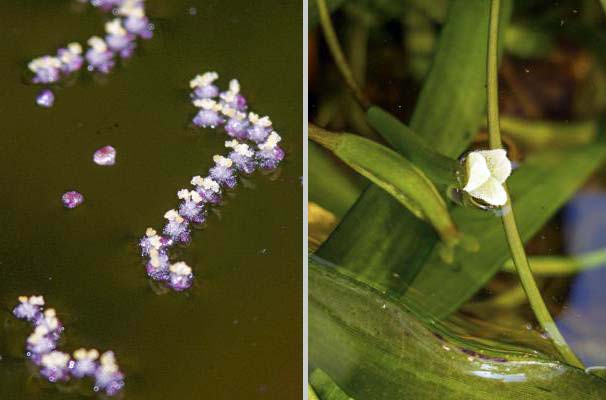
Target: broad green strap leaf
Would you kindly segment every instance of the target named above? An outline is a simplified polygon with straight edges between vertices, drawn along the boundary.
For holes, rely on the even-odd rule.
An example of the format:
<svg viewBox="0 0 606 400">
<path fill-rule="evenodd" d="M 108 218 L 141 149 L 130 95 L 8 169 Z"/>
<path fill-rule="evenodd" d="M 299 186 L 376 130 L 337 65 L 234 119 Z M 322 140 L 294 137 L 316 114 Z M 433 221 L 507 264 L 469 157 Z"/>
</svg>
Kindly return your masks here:
<svg viewBox="0 0 606 400">
<path fill-rule="evenodd" d="M 320 400 L 310 384 L 308 384 L 308 400 Z"/>
<path fill-rule="evenodd" d="M 424 137 L 429 145 L 448 156 L 457 157 L 460 152 L 467 147 L 485 109 L 485 87 L 486 41 L 488 26 L 489 0 L 451 0 L 446 21 L 441 34 L 436 58 L 423 89 L 411 123 L 411 129 Z M 319 250 L 318 254 L 359 274 L 361 280 L 381 286 L 396 286 L 415 276 L 429 252 L 436 244 L 436 237 L 425 223 L 416 219 L 394 199 L 374 185 L 367 189 L 330 237 Z M 511 9 L 511 1 L 505 1 L 502 5 L 502 15 L 508 15 Z"/>
<path fill-rule="evenodd" d="M 338 217 L 342 217 L 356 200 L 359 196 L 362 190 L 363 186 L 350 177 L 349 171 L 346 166 L 338 164 L 336 160 L 324 149 L 315 143 L 308 141 L 309 175 L 309 200 L 315 202 L 330 211 Z"/>
<path fill-rule="evenodd" d="M 606 391 L 606 381 L 583 371 L 530 353 L 512 353 L 454 339 L 447 334 L 437 334 L 402 305 L 364 285 L 324 267 L 312 256 L 309 266 L 309 310 L 310 366 L 324 370 L 340 388 L 356 399 L 389 400 L 400 399 L 447 400 L 553 400 L 557 399 L 578 400 L 602 400 Z"/>
<path fill-rule="evenodd" d="M 451 246 L 459 242 L 459 234 L 446 207 L 446 203 L 436 188 L 426 175 L 412 163 L 392 150 L 375 142 L 356 135 L 346 134 L 335 134 L 310 125 L 309 131 L 310 138 L 328 148 L 341 160 L 353 169 L 390 194 L 417 217 L 429 221 L 439 234 L 443 242 Z"/>
<path fill-rule="evenodd" d="M 461 230 L 477 237 L 480 241 L 480 251 L 472 256 L 460 255 L 455 262 L 455 266 L 445 264 L 441 261 L 439 253 L 434 249 L 427 262 L 409 287 L 425 294 L 431 294 L 423 305 L 431 313 L 439 318 L 447 315 L 455 310 L 485 284 L 501 267 L 510 256 L 501 220 L 492 213 L 473 208 L 458 207 L 451 212 L 455 222 Z M 514 172 L 509 180 L 510 192 L 522 241 L 528 241 L 580 187 L 587 179 L 606 159 L 606 145 L 601 142 L 567 150 L 545 152 L 529 158 L 524 165 Z M 407 293 L 401 300 L 407 302 Z"/>
<path fill-rule="evenodd" d="M 455 174 L 459 165 L 457 161 L 452 158 L 443 155 L 437 152 L 432 148 L 417 134 L 391 114 L 376 106 L 371 106 L 367 112 L 367 118 L 370 125 L 397 151 L 412 162 L 426 173 L 434 182 L 449 185 L 456 184 L 456 179 Z"/>
<path fill-rule="evenodd" d="M 320 400 L 354 400 L 344 392 L 336 384 L 325 372 L 320 369 L 315 369 L 311 375 L 310 380 L 311 384 L 318 396 Z"/>
<path fill-rule="evenodd" d="M 594 139 L 598 130 L 598 121 L 593 121 L 567 122 L 567 123 L 547 121 L 531 121 L 509 117 L 500 117 L 500 124 L 501 130 L 513 137 L 519 142 L 531 147 L 551 147 L 551 148 L 585 144 Z"/>
</svg>

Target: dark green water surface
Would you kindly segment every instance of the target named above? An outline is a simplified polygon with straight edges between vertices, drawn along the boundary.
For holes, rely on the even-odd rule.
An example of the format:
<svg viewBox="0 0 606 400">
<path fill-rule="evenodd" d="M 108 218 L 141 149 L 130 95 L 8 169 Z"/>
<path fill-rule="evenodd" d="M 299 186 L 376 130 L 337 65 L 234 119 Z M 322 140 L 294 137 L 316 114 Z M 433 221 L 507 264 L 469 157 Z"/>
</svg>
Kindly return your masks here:
<svg viewBox="0 0 606 400">
<path fill-rule="evenodd" d="M 101 33 L 107 15 L 73 1 L 1 0 L 0 5 L 0 318 L 0 399 L 79 399 L 85 396 L 66 392 L 37 378 L 22 354 L 29 328 L 8 313 L 20 294 L 42 294 L 66 326 L 62 350 L 70 352 L 81 346 L 114 350 L 127 377 L 124 399 L 293 399 L 301 397 L 302 289 L 302 128 L 302 96 L 301 3 L 283 0 L 149 0 L 146 8 L 156 27 L 155 38 L 140 45 L 134 58 L 101 80 L 84 73 L 72 86 L 56 90 L 56 106 L 48 111 L 33 105 L 38 87 L 24 85 L 22 77 L 29 59 L 53 52 L 63 44 Z M 224 132 L 187 128 L 194 111 L 188 99 L 188 82 L 195 74 L 208 70 L 219 71 L 223 88 L 231 78 L 239 78 L 252 110 L 271 116 L 288 156 L 277 175 L 255 174 L 236 189 L 203 230 L 195 232 L 192 244 L 180 251 L 180 257 L 192 266 L 197 277 L 195 287 L 186 293 L 157 295 L 150 286 L 135 243 L 149 225 L 161 229 L 164 211 L 177 206 L 176 190 L 189 186 L 190 177 L 207 172 L 213 154 L 223 153 Z M 110 144 L 117 148 L 118 156 L 115 167 L 99 167 L 91 161 L 95 149 Z M 84 193 L 87 202 L 75 210 L 63 209 L 60 195 L 71 188 Z"/>
</svg>

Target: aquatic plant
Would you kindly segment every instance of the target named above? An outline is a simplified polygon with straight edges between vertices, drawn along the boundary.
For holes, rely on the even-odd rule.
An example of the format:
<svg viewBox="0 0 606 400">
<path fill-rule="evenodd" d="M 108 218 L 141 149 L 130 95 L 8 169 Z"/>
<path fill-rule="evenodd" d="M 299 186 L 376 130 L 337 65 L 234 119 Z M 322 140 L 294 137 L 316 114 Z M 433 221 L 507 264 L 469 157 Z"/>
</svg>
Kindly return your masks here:
<svg viewBox="0 0 606 400">
<path fill-rule="evenodd" d="M 312 77 L 314 98 L 310 125 L 310 214 L 310 240 L 315 254 L 310 257 L 310 396 L 323 400 L 343 398 L 373 399 L 414 398 L 432 399 L 537 398 L 567 397 L 603 399 L 605 381 L 567 343 L 551 315 L 558 307 L 549 308 L 530 267 L 546 260 L 526 257 L 524 246 L 606 161 L 606 145 L 598 138 L 597 120 L 569 125 L 535 116 L 532 121 L 499 116 L 497 101 L 512 97 L 513 90 L 497 92 L 497 61 L 503 59 L 503 79 L 509 82 L 503 48 L 513 53 L 513 44 L 506 41 L 513 1 L 466 0 L 397 2 L 393 1 L 318 0 L 310 3 L 311 26 L 320 25 L 309 37 L 322 40 L 329 52 L 311 51 L 310 62 L 327 69 Z M 490 301 L 490 293 L 502 280 L 495 276 L 507 261 L 507 270 L 518 275 L 516 293 L 531 306 L 507 322 L 524 329 L 505 328 Z M 501 137 L 498 127 L 500 118 L 511 132 Z M 405 49 L 393 36 L 399 23 Z M 487 308 L 483 316 L 474 315 L 476 302 Z M 559 262 L 557 268 L 580 265 L 578 261 Z M 339 9 L 337 30 L 329 12 Z M 594 114 L 604 115 L 603 100 Z M 330 79 L 340 74 L 341 86 Z M 529 10 L 518 1 L 522 15 Z M 528 155 L 526 144 L 535 146 Z"/>
<path fill-rule="evenodd" d="M 91 378 L 95 381 L 92 390 L 96 392 L 102 392 L 109 396 L 117 395 L 124 387 L 124 374 L 120 371 L 113 352 L 107 351 L 100 355 L 96 349 L 77 349 L 72 356 L 58 350 L 64 327 L 57 317 L 54 308 L 44 309 L 45 303 L 43 296 L 20 296 L 18 305 L 13 308 L 13 315 L 17 318 L 29 322 L 35 330 L 26 340 L 26 355 L 39 369 L 40 374 L 51 383 L 64 382 L 74 379 Z"/>
<path fill-rule="evenodd" d="M 163 216 L 167 221 L 160 234 L 150 226 L 139 242 L 142 257 L 147 257 L 146 272 L 152 280 L 161 282 L 175 291 L 184 291 L 193 285 L 193 273 L 191 267 L 183 262 L 171 262 L 170 249 L 177 244 L 187 244 L 191 241 L 192 225 L 199 225 L 205 222 L 208 208 L 221 205 L 223 192 L 237 187 L 239 177 L 249 175 L 258 169 L 271 170 L 276 169 L 285 156 L 284 150 L 278 145 L 282 138 L 273 129 L 272 123 L 268 116 L 262 117 L 252 112 L 246 113 L 248 108 L 246 99 L 240 92 L 240 83 L 236 80 L 230 80 L 228 91 L 220 92 L 214 82 L 220 77 L 216 72 L 208 72 L 194 77 L 190 83 L 192 104 L 199 109 L 191 122 L 197 127 L 222 128 L 232 139 L 225 142 L 225 147 L 230 150 L 224 155 L 213 155 L 214 164 L 204 177 L 197 175 L 193 177 L 190 182 L 193 187 L 180 189 L 177 193 L 177 197 L 180 201 L 178 207 L 167 211 Z"/>
<path fill-rule="evenodd" d="M 55 55 L 45 55 L 34 59 L 28 63 L 28 69 L 33 75 L 30 81 L 35 84 L 46 85 L 54 84 L 81 70 L 84 65 L 89 72 L 98 72 L 106 75 L 114 68 L 118 59 L 131 58 L 137 46 L 137 39 L 150 39 L 153 35 L 153 27 L 145 13 L 145 0 L 78 0 L 83 3 L 88 2 L 93 6 L 111 14 L 116 17 L 105 23 L 105 37 L 95 36 L 90 37 L 86 43 L 89 47 L 85 48 L 79 42 L 71 42 L 66 46 L 58 49 Z M 52 107 L 54 100 L 54 95 L 47 87 L 37 95 L 36 102 L 42 107 Z"/>
</svg>

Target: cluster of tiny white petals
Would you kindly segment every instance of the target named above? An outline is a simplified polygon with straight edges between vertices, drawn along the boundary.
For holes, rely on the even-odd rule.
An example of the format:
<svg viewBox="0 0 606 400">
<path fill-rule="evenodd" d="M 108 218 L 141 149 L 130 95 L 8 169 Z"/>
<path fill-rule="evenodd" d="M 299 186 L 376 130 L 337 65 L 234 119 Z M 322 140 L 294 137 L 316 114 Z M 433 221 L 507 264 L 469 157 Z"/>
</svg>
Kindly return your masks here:
<svg viewBox="0 0 606 400">
<path fill-rule="evenodd" d="M 275 169 L 284 157 L 284 151 L 277 146 L 281 139 L 272 127 L 271 118 L 252 112 L 248 112 L 246 100 L 242 95 L 239 80 L 230 80 L 228 91 L 220 92 L 215 83 L 220 75 L 212 71 L 197 75 L 189 82 L 193 104 L 198 110 L 193 122 L 195 126 L 216 128 L 222 126 L 231 138 L 225 142 L 225 147 L 231 150 L 225 155 L 218 154 L 211 157 L 215 165 L 210 168 L 208 176 L 195 175 L 189 182 L 194 186 L 194 190 L 183 188 L 177 191 L 177 197 L 180 201 L 179 207 L 165 212 L 164 217 L 167 221 L 161 236 L 149 227 L 145 236 L 139 241 L 143 257 L 148 257 L 146 264 L 147 274 L 152 280 L 160 282 L 174 290 L 180 291 L 191 287 L 193 275 L 191 267 L 183 262 L 170 262 L 170 248 L 177 243 L 188 244 L 190 239 L 190 224 L 200 224 L 205 220 L 208 207 L 220 205 L 224 189 L 232 189 L 237 185 L 239 174 L 251 174 L 258 168 L 269 170 Z"/>
<path fill-rule="evenodd" d="M 93 390 L 98 391 L 103 390 L 107 395 L 112 396 L 118 393 L 124 385 L 124 376 L 119 370 L 111 351 L 112 360 L 108 358 L 105 362 L 98 363 L 99 353 L 95 348 L 90 350 L 82 349 L 75 350 L 72 357 L 67 353 L 57 350 L 63 329 L 62 324 L 58 319 L 55 310 L 51 308 L 43 310 L 44 300 L 42 296 L 19 296 L 19 303 L 13 310 L 13 315 L 18 318 L 30 322 L 33 327 L 33 331 L 26 340 L 27 357 L 39 368 L 40 375 L 52 382 L 67 381 L 71 379 L 79 379 L 89 376 L 96 378 Z M 112 375 L 101 375 L 110 363 L 113 371 Z M 31 318 L 30 306 L 35 308 L 35 318 Z"/>
<path fill-rule="evenodd" d="M 83 2 L 88 2 L 94 7 L 100 8 L 113 14 L 114 18 L 106 22 L 104 26 L 104 37 L 98 36 L 92 36 L 86 42 L 88 47 L 85 52 L 81 43 L 73 42 L 62 48 L 58 49 L 56 55 L 47 55 L 33 59 L 28 65 L 28 69 L 33 73 L 32 83 L 47 85 L 53 84 L 78 71 L 85 65 L 87 70 L 107 74 L 115 67 L 117 58 L 130 58 L 137 45 L 136 38 L 149 39 L 153 35 L 151 26 L 145 12 L 145 0 L 79 0 Z M 54 101 L 54 96 L 48 87 L 36 97 L 37 104 L 44 107 L 51 107 Z"/>
</svg>

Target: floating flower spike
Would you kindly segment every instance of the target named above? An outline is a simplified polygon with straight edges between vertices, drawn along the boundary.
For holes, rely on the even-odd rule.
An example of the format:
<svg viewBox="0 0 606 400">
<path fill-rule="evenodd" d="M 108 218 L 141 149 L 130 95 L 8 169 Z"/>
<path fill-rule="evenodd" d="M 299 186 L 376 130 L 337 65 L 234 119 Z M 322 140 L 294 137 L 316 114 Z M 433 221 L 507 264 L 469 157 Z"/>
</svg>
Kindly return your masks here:
<svg viewBox="0 0 606 400">
<path fill-rule="evenodd" d="M 468 154 L 465 160 L 466 178 L 466 183 L 462 190 L 468 193 L 472 198 L 480 200 L 490 206 L 495 207 L 499 207 L 507 204 L 507 193 L 504 187 L 504 183 L 511 173 L 512 168 L 510 160 L 507 158 L 506 151 L 502 149 L 490 150 L 474 151 Z"/>
<path fill-rule="evenodd" d="M 102 391 L 109 396 L 117 394 L 124 386 L 124 376 L 118 367 L 113 352 L 109 351 L 99 357 L 99 352 L 94 349 L 89 350 L 79 349 L 74 352 L 73 357 L 66 353 L 57 350 L 61 335 L 64 329 L 57 317 L 55 310 L 51 308 L 43 310 L 45 302 L 42 296 L 21 296 L 18 304 L 13 310 L 13 315 L 19 319 L 30 322 L 35 331 L 26 340 L 26 356 L 38 367 L 41 375 L 50 382 L 65 382 L 71 379 L 78 379 L 86 377 L 93 377 L 95 381 L 92 390 L 96 392 Z"/>
<path fill-rule="evenodd" d="M 93 36 L 87 41 L 88 47 L 85 51 L 80 43 L 73 42 L 58 50 L 56 55 L 47 55 L 36 58 L 28 64 L 28 68 L 33 74 L 32 83 L 46 85 L 54 84 L 80 70 L 85 66 L 88 71 L 106 74 L 110 72 L 116 64 L 117 58 L 130 58 L 136 48 L 138 38 L 148 39 L 153 36 L 153 27 L 145 13 L 144 0 L 80 0 L 84 2 L 89 2 L 92 6 L 111 13 L 115 18 L 105 23 L 105 33 L 103 37 Z M 51 92 L 44 92 L 45 96 L 40 95 L 37 99 L 37 104 L 43 107 L 51 107 L 54 99 Z"/>
<path fill-rule="evenodd" d="M 174 291 L 181 291 L 193 286 L 193 273 L 191 267 L 183 262 L 170 263 L 170 249 L 175 243 L 187 244 L 191 238 L 191 225 L 199 225 L 205 221 L 208 209 L 221 204 L 223 192 L 236 187 L 240 176 L 251 174 L 259 168 L 269 170 L 277 168 L 285 155 L 284 150 L 277 145 L 282 139 L 274 130 L 270 118 L 253 113 L 246 114 L 248 103 L 240 91 L 240 83 L 236 80 L 231 80 L 228 91 L 220 92 L 215 82 L 219 77 L 216 72 L 207 72 L 190 80 L 192 104 L 199 109 L 192 122 L 196 127 L 221 128 L 232 138 L 224 143 L 229 150 L 227 154 L 213 156 L 214 165 L 209 169 L 207 176 L 196 175 L 189 181 L 193 186 L 193 190 L 185 188 L 178 191 L 177 196 L 181 201 L 177 209 L 169 210 L 165 215 L 167 222 L 160 236 L 153 228 L 148 228 L 145 235 L 139 242 L 143 258 L 147 256 L 146 271 L 151 279 L 162 282 Z"/>
</svg>

